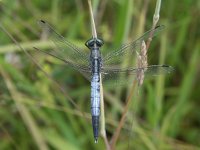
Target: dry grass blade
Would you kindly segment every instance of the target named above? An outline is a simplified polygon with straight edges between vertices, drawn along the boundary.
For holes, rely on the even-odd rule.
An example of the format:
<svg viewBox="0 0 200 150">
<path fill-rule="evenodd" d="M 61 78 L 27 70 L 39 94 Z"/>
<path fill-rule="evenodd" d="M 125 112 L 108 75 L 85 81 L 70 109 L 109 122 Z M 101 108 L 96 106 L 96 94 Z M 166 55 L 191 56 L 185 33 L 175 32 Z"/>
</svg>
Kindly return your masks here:
<svg viewBox="0 0 200 150">
<path fill-rule="evenodd" d="M 28 110 L 25 105 L 23 105 L 20 101 L 22 98 L 20 94 L 16 89 L 14 85 L 13 85 L 9 76 L 6 72 L 5 73 L 1 66 L 0 65 L 0 71 L 3 77 L 11 96 L 14 101 L 17 108 L 28 129 L 33 137 L 37 145 L 40 150 L 48 150 L 48 147 L 46 142 L 45 139 L 41 133 L 41 132 L 37 126 L 36 121 L 35 123 L 34 119 L 31 114 Z"/>
<path fill-rule="evenodd" d="M 105 124 L 106 120 L 105 122 L 105 116 L 104 103 L 103 92 L 103 88 L 101 76 L 100 74 L 100 88 L 101 102 L 101 108 L 100 106 L 101 110 L 101 131 L 100 131 L 105 143 L 106 147 L 107 150 L 110 150 L 110 147 L 106 133 L 106 129 Z"/>
<path fill-rule="evenodd" d="M 115 146 L 121 130 L 123 125 L 125 121 L 125 117 L 128 110 L 128 107 L 129 105 L 134 92 L 136 84 L 136 83 L 138 79 L 138 85 L 141 86 L 143 82 L 144 78 L 144 70 L 140 71 L 142 72 L 138 72 L 137 76 L 137 80 L 135 80 L 134 81 L 133 85 L 130 91 L 130 93 L 126 101 L 126 105 L 125 105 L 123 113 L 118 126 L 112 138 L 110 144 L 111 142 L 111 149 L 115 149 Z M 146 54 L 148 50 L 151 43 L 154 32 L 153 30 L 149 35 L 149 37 L 146 44 L 145 43 L 143 40 L 141 47 L 141 51 L 138 55 L 137 60 L 138 67 L 143 67 L 148 65 L 147 59 L 147 55 Z M 152 29 L 155 29 L 156 27 L 156 25 L 159 19 L 159 14 L 161 2 L 161 0 L 157 0 L 156 9 L 154 16 L 154 20 L 153 22 Z M 146 1 L 146 4 L 148 4 L 148 1 Z"/>
<path fill-rule="evenodd" d="M 97 34 L 95 24 L 94 17 L 93 13 L 92 8 L 91 0 L 88 0 L 88 3 L 90 12 L 91 22 L 92 32 L 93 38 L 97 38 Z"/>
<path fill-rule="evenodd" d="M 32 55 L 27 52 L 15 39 L 0 23 L 0 27 L 9 37 L 19 48 L 20 50 L 24 51 L 24 52 L 37 66 L 52 82 L 56 85 L 65 96 L 71 103 L 80 113 L 84 118 L 88 119 L 88 116 L 87 118 L 85 112 L 81 111 L 81 109 L 79 107 L 73 100 L 60 85 L 48 74 L 43 70 L 41 65 L 37 62 L 38 61 L 34 59 Z"/>
<path fill-rule="evenodd" d="M 153 18 L 152 30 L 153 29 L 155 29 L 158 21 L 159 21 L 159 16 L 161 4 L 161 0 L 157 0 L 156 5 L 155 12 Z M 154 33 L 153 30 L 150 34 L 147 42 L 146 45 L 147 51 L 149 49 L 152 39 L 152 37 Z"/>
</svg>

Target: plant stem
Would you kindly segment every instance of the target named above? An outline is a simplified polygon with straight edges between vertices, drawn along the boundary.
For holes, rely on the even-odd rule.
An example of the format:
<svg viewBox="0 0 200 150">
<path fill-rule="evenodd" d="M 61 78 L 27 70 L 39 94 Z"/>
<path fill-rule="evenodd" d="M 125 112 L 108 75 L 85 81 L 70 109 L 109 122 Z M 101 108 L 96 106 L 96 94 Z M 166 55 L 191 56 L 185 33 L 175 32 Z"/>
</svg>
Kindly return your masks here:
<svg viewBox="0 0 200 150">
<path fill-rule="evenodd" d="M 97 38 L 97 36 L 95 24 L 94 17 L 93 13 L 92 8 L 91 0 L 88 0 L 88 2 L 90 13 L 91 20 L 92 34 L 93 38 Z"/>
<path fill-rule="evenodd" d="M 155 12 L 153 18 L 153 19 L 152 29 L 155 29 L 158 21 L 159 21 L 159 16 L 161 4 L 161 0 L 157 0 L 156 5 Z M 153 30 L 150 34 L 148 39 L 146 43 L 146 49 L 148 50 L 150 46 L 152 39 L 152 37 L 154 33 L 154 32 Z"/>
<path fill-rule="evenodd" d="M 126 104 L 123 111 L 122 116 L 120 120 L 119 124 L 110 142 L 111 148 L 111 150 L 115 149 L 115 147 L 117 140 L 119 137 L 119 135 L 123 126 L 125 121 L 125 117 L 129 107 L 129 105 L 133 96 L 135 89 L 135 88 L 137 84 L 137 80 L 135 80 L 134 79 L 133 84 L 131 88 L 130 93 L 126 101 Z"/>
<path fill-rule="evenodd" d="M 107 138 L 105 124 L 105 116 L 104 105 L 103 90 L 102 82 L 101 75 L 100 76 L 100 91 L 101 97 L 100 95 L 101 99 L 101 108 L 100 106 L 101 110 L 101 131 L 100 132 L 104 140 L 106 147 L 107 150 L 110 150 L 110 146 Z"/>
</svg>

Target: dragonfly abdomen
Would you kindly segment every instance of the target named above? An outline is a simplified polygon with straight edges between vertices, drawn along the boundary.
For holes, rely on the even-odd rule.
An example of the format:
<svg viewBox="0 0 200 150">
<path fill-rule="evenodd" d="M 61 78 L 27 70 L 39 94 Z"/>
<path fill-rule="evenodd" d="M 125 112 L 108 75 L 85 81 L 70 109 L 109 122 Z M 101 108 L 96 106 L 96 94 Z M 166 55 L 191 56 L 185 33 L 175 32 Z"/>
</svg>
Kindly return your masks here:
<svg viewBox="0 0 200 150">
<path fill-rule="evenodd" d="M 97 141 L 98 136 L 99 124 L 100 108 L 100 77 L 98 73 L 94 73 L 92 77 L 91 84 L 91 108 L 92 120 L 93 130 L 95 141 Z"/>
</svg>

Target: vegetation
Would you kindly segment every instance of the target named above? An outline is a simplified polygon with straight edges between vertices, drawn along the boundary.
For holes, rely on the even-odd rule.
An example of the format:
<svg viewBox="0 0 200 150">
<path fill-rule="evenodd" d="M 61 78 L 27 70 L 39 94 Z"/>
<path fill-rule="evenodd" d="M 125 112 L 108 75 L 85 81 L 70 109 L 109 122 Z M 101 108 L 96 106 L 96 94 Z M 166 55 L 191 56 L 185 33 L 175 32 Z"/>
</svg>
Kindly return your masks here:
<svg viewBox="0 0 200 150">
<path fill-rule="evenodd" d="M 73 43 L 82 48 L 87 50 L 83 43 L 91 37 L 90 21 L 88 5 L 86 1 L 74 0 L 35 1 L 25 0 L 0 0 L 0 23 L 19 43 L 23 49 L 19 48 L 4 31 L 2 26 L 0 32 L 0 109 L 0 149 L 18 149 L 22 150 L 33 149 L 39 149 L 43 150 L 50 149 L 69 150 L 90 149 L 106 149 L 106 145 L 104 140 L 100 137 L 98 145 L 94 143 L 90 115 L 90 85 L 88 81 L 77 72 L 66 66 L 61 62 L 48 56 L 40 54 L 33 49 L 33 46 L 47 51 L 53 47 L 52 42 L 46 39 L 46 36 L 37 25 L 37 20 L 44 19 L 55 27 L 56 30 Z M 167 28 L 153 39 L 148 52 L 148 64 L 167 64 L 174 67 L 175 71 L 168 76 L 156 76 L 152 78 L 145 79 L 144 84 L 140 87 L 135 89 L 129 107 L 124 125 L 116 144 L 115 148 L 120 150 L 125 149 L 148 150 L 195 150 L 200 149 L 200 118 L 199 103 L 200 81 L 198 75 L 200 71 L 200 46 L 199 25 L 200 1 L 190 0 L 176 1 L 171 0 L 162 2 L 160 13 L 160 18 L 158 24 L 164 24 Z M 134 40 L 152 27 L 152 19 L 154 14 L 156 2 L 147 0 L 137 1 L 129 0 L 123 1 L 109 0 L 93 0 L 93 8 L 95 15 L 98 35 L 103 38 L 105 43 L 104 52 L 109 52 L 110 47 L 117 47 L 122 44 Z M 111 87 L 104 87 L 105 113 L 107 137 L 109 141 L 115 132 L 126 104 L 126 99 L 131 92 L 131 86 Z M 126 61 L 122 59 L 122 63 Z M 44 73 L 41 68 L 46 72 Z"/>
</svg>

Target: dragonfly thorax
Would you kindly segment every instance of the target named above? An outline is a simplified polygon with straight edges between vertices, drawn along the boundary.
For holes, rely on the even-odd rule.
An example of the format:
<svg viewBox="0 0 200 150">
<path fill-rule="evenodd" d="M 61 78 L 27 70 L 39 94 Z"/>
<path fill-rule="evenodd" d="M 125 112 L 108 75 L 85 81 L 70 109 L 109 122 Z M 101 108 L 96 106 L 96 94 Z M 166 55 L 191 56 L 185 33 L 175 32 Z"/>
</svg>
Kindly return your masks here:
<svg viewBox="0 0 200 150">
<path fill-rule="evenodd" d="M 96 48 L 100 48 L 104 43 L 102 39 L 94 38 L 89 39 L 88 42 L 87 40 L 85 44 L 89 49 L 93 49 L 95 47 Z"/>
</svg>

